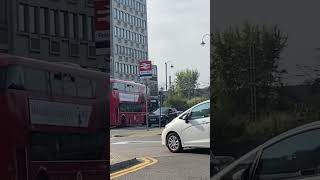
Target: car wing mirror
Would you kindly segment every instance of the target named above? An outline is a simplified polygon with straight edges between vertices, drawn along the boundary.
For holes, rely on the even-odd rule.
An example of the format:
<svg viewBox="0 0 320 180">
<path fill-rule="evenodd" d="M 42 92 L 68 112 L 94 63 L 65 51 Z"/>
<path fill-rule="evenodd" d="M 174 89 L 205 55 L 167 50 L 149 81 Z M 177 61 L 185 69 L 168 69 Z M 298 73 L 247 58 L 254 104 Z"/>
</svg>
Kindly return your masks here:
<svg viewBox="0 0 320 180">
<path fill-rule="evenodd" d="M 190 113 L 188 114 L 184 117 L 185 122 L 188 123 L 189 123 L 190 117 Z"/>
</svg>

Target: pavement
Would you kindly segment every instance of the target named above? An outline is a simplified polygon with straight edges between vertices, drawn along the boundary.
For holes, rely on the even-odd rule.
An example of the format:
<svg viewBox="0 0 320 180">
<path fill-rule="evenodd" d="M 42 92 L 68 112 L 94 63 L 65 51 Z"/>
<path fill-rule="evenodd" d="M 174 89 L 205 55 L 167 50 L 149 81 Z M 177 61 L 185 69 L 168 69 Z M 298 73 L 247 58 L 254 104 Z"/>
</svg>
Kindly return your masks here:
<svg viewBox="0 0 320 180">
<path fill-rule="evenodd" d="M 210 154 L 208 149 L 188 149 L 181 153 L 171 153 L 166 146 L 162 146 L 161 141 L 161 131 L 164 129 L 159 129 L 159 127 L 151 128 L 147 131 L 144 127 L 129 127 L 131 128 L 112 129 L 110 132 L 111 139 L 110 140 L 110 156 L 111 168 L 121 164 L 125 167 L 113 169 L 111 176 L 111 179 L 186 179 L 209 179 L 210 169 L 209 171 Z M 135 163 L 127 163 L 131 161 Z"/>
</svg>

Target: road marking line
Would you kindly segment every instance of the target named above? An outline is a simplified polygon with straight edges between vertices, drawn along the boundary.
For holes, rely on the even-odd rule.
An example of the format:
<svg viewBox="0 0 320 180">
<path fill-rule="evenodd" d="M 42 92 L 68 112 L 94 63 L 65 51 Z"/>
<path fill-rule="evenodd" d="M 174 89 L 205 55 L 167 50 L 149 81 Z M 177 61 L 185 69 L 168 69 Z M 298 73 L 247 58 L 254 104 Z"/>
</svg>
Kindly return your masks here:
<svg viewBox="0 0 320 180">
<path fill-rule="evenodd" d="M 145 144 L 150 143 L 150 144 L 153 143 L 158 144 L 162 142 L 160 141 L 121 141 L 123 142 L 118 142 L 112 143 L 110 144 L 116 145 L 131 144 L 142 144 L 147 143 Z"/>
<path fill-rule="evenodd" d="M 126 169 L 113 173 L 110 175 L 110 179 L 113 179 L 130 173 L 135 172 L 148 166 L 150 166 L 158 162 L 159 161 L 155 159 L 150 157 L 142 157 L 144 158 L 140 158 L 138 159 L 144 161 L 141 163 Z"/>
</svg>

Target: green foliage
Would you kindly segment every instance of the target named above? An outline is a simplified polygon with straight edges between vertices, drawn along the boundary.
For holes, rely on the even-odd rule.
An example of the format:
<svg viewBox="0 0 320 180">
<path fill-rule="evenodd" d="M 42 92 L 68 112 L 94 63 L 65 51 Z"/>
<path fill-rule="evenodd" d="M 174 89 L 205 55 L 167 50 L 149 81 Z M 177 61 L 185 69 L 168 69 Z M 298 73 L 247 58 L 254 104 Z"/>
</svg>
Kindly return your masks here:
<svg viewBox="0 0 320 180">
<path fill-rule="evenodd" d="M 183 71 L 181 71 L 176 73 L 176 78 L 175 89 L 177 94 L 182 97 L 187 97 L 189 100 L 189 98 L 194 96 L 195 95 L 195 91 L 198 86 L 198 84 L 199 72 L 196 70 L 191 70 L 187 69 Z"/>
<path fill-rule="evenodd" d="M 226 30 L 222 32 L 216 32 L 213 36 L 212 42 L 213 50 L 211 56 L 214 61 L 211 61 L 211 75 L 212 79 L 211 83 L 213 91 L 212 98 L 216 98 L 217 101 L 225 102 L 224 96 L 231 98 L 236 104 L 234 111 L 249 112 L 250 105 L 250 88 L 253 87 L 251 82 L 256 82 L 257 96 L 258 111 L 265 111 L 275 106 L 278 102 L 278 87 L 282 86 L 281 75 L 287 71 L 279 69 L 280 55 L 286 46 L 287 44 L 287 36 L 276 26 L 269 28 L 264 26 L 252 25 L 246 22 L 241 29 L 237 27 L 230 27 Z M 253 66 L 253 60 L 249 60 L 254 58 L 254 64 L 255 70 L 249 68 Z M 255 72 L 255 77 L 254 79 L 253 72 Z M 221 97 L 221 93 L 225 94 Z"/>
<path fill-rule="evenodd" d="M 207 98 L 201 97 L 195 97 L 188 100 L 189 99 L 180 96 L 172 95 L 171 95 L 164 101 L 164 105 L 168 107 L 173 107 L 181 111 L 184 111 L 197 104 L 206 100 L 207 100 Z"/>
<path fill-rule="evenodd" d="M 195 97 L 187 101 L 187 104 L 188 108 L 189 108 L 197 104 L 206 100 L 209 100 L 207 98 L 203 97 Z"/>
<path fill-rule="evenodd" d="M 178 95 L 170 95 L 172 96 L 168 96 L 164 102 L 164 105 L 167 107 L 173 107 L 177 109 L 178 110 L 183 111 L 187 109 L 188 108 L 187 101 L 186 99 Z"/>
</svg>

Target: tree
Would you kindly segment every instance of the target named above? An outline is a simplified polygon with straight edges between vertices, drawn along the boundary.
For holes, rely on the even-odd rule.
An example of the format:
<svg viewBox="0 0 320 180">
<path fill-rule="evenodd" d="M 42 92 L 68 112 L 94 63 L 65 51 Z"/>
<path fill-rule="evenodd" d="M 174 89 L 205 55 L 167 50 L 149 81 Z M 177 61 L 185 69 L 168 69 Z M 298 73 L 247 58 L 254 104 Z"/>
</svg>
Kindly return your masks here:
<svg viewBox="0 0 320 180">
<path fill-rule="evenodd" d="M 191 70 L 187 69 L 183 71 L 181 71 L 176 73 L 176 80 L 175 85 L 176 93 L 179 95 L 183 97 L 187 97 L 188 99 L 193 96 L 195 95 L 195 90 L 198 86 L 198 84 L 199 72 L 196 70 Z"/>
<path fill-rule="evenodd" d="M 213 91 L 212 97 L 216 97 L 216 102 L 221 105 L 226 103 L 227 99 L 231 100 L 234 104 L 232 111 L 243 112 L 249 112 L 252 105 L 251 98 L 252 93 L 251 89 L 256 87 L 256 92 L 255 94 L 258 111 L 267 111 L 278 103 L 278 92 L 279 87 L 283 86 L 281 77 L 286 71 L 282 69 L 279 69 L 280 55 L 287 45 L 287 36 L 276 26 L 269 28 L 265 26 L 252 25 L 246 22 L 241 29 L 237 27 L 230 27 L 223 32 L 217 31 L 213 36 L 212 42 L 213 48 L 211 66 L 212 87 Z"/>
</svg>

